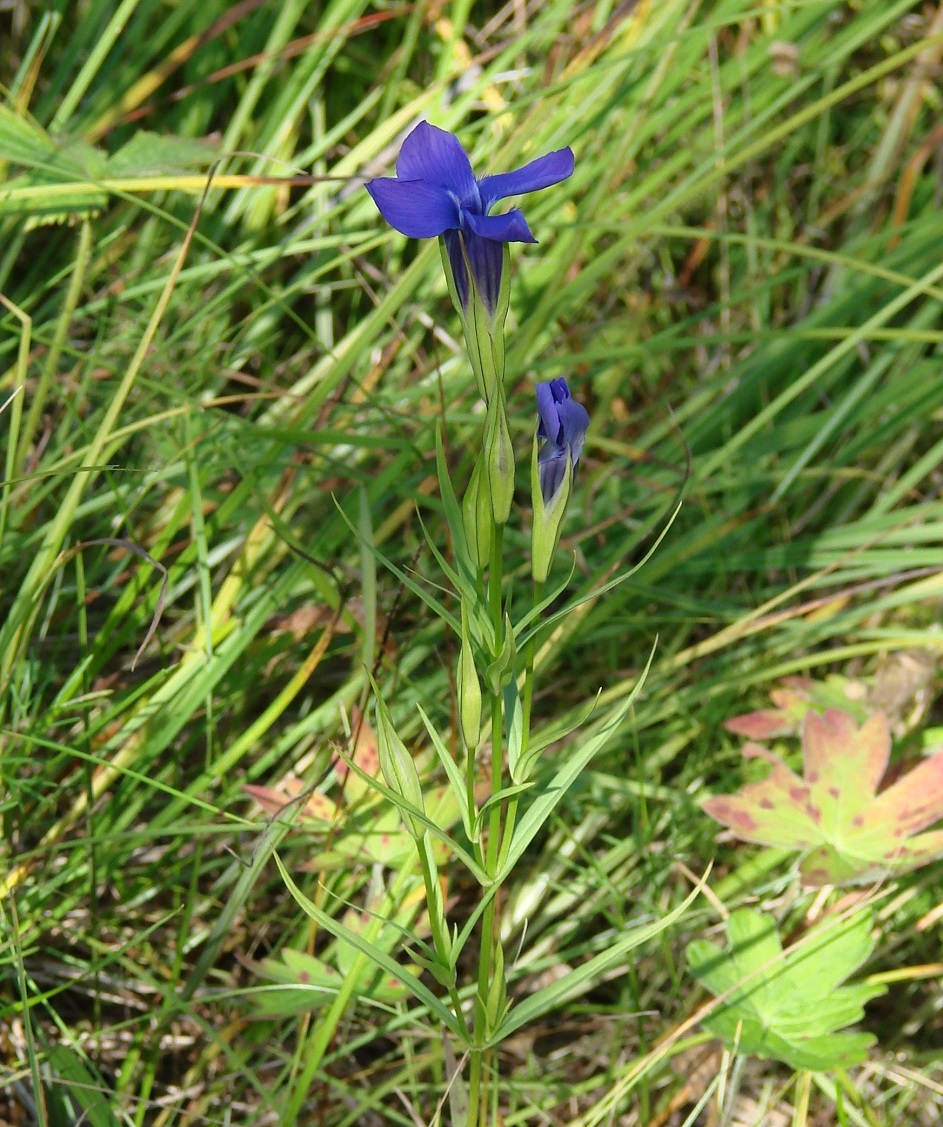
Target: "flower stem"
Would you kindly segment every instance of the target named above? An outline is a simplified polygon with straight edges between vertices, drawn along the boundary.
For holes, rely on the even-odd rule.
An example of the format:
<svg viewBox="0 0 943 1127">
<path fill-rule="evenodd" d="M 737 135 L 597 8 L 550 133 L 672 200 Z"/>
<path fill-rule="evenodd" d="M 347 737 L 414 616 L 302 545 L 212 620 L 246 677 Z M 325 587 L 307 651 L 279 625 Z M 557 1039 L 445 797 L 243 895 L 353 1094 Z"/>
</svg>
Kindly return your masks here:
<svg viewBox="0 0 943 1127">
<path fill-rule="evenodd" d="M 488 1091 L 491 1053 L 483 1048 L 488 1032 L 487 1002 L 492 972 L 495 939 L 499 925 L 498 895 L 488 902 L 482 917 L 478 975 L 475 1002 L 473 1042 L 470 1062 L 468 1127 L 485 1127 L 487 1119 Z M 489 611 L 494 631 L 495 647 L 499 650 L 504 628 L 502 595 L 503 579 L 503 525 L 496 525 L 493 530 L 488 585 Z M 496 693 L 489 689 L 491 708 L 491 793 L 496 793 L 501 789 L 503 778 L 503 703 L 500 691 Z M 495 804 L 491 809 L 484 865 L 490 877 L 497 871 L 501 842 L 501 804 Z"/>
<path fill-rule="evenodd" d="M 526 756 L 529 744 L 534 681 L 535 637 L 532 633 L 525 651 L 524 690 L 522 709 L 522 733 L 521 756 Z M 515 794 L 510 800 L 503 834 L 501 851 L 498 864 L 499 871 L 503 867 L 511 847 L 519 804 L 519 797 Z M 533 591 L 533 605 L 536 606 L 543 600 L 544 586 L 543 582 L 536 582 Z"/>
</svg>

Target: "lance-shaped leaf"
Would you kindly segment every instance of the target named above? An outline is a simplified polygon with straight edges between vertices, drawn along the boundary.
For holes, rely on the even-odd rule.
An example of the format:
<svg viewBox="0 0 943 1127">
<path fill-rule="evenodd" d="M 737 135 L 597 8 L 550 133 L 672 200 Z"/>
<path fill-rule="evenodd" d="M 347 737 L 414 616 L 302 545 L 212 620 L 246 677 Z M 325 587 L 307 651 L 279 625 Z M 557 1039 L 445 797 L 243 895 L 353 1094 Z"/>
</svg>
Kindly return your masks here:
<svg viewBox="0 0 943 1127">
<path fill-rule="evenodd" d="M 822 715 L 808 711 L 802 725 L 804 777 L 800 778 L 778 756 L 758 744 L 748 743 L 743 750 L 744 758 L 760 758 L 771 764 L 771 772 L 763 781 L 747 784 L 737 794 L 716 796 L 703 802 L 703 809 L 743 840 L 772 846 L 807 851 L 801 869 L 805 882 L 812 885 L 874 880 L 887 873 L 906 871 L 943 855 L 943 830 L 920 833 L 943 818 L 943 750 L 926 759 L 879 794 L 879 786 L 887 768 L 891 744 L 887 719 L 877 712 L 859 728 L 851 714 L 830 708 Z"/>
<path fill-rule="evenodd" d="M 725 951 L 709 941 L 697 940 L 687 947 L 687 959 L 693 975 L 722 1000 L 703 1020 L 704 1026 L 742 1052 L 779 1060 L 796 1069 L 822 1070 L 862 1063 L 874 1038 L 871 1034 L 839 1032 L 862 1018 L 864 1002 L 885 992 L 884 985 L 866 984 L 841 985 L 869 956 L 873 948 L 868 912 L 847 920 L 836 918 L 825 920 L 784 953 L 773 918 L 751 909 L 733 911 L 726 925 L 729 945 Z"/>
</svg>

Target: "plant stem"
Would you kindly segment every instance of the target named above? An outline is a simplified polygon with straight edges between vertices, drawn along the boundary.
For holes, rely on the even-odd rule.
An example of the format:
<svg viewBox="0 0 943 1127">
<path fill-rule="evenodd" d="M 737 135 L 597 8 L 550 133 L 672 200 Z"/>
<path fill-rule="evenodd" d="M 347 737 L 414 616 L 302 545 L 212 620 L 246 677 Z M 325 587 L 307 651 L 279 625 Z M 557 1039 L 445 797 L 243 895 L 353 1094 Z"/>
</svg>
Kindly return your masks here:
<svg viewBox="0 0 943 1127">
<path fill-rule="evenodd" d="M 495 938 L 499 924 L 498 896 L 494 895 L 482 915 L 481 936 L 469 1081 L 468 1127 L 484 1126 L 487 1120 L 487 1099 L 490 1052 L 482 1048 L 487 1036 L 487 1001 L 491 979 Z M 493 529 L 489 578 L 489 610 L 494 632 L 496 652 L 500 652 L 504 626 L 502 598 L 503 576 L 503 525 L 498 525 Z M 491 710 L 492 795 L 501 789 L 503 778 L 503 713 L 501 692 L 494 693 L 489 687 Z M 497 870 L 501 843 L 501 804 L 494 804 L 490 814 L 487 847 L 484 861 L 486 870 L 492 877 Z"/>
<path fill-rule="evenodd" d="M 524 692 L 522 707 L 522 732 L 521 757 L 526 756 L 529 744 L 534 679 L 535 635 L 531 635 L 525 651 Z M 502 846 L 498 866 L 499 870 L 503 867 L 511 846 L 519 804 L 519 797 L 515 795 L 510 799 L 502 840 Z M 544 583 L 534 583 L 533 605 L 537 606 L 543 599 Z"/>
</svg>

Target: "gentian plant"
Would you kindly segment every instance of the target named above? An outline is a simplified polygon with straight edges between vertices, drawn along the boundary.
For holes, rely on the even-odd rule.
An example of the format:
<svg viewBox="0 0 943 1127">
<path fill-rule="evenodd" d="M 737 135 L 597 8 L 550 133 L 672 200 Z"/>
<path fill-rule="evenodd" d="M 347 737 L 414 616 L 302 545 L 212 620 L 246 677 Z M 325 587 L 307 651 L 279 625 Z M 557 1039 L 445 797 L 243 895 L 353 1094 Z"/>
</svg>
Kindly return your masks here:
<svg viewBox="0 0 943 1127">
<path fill-rule="evenodd" d="M 529 739 L 535 676 L 535 638 L 548 627 L 547 608 L 567 583 L 544 596 L 576 470 L 584 448 L 590 416 L 563 378 L 539 384 L 532 464 L 532 591 L 529 609 L 514 622 L 504 582 L 504 527 L 514 517 L 515 459 L 505 385 L 505 323 L 510 301 L 509 243 L 536 241 L 520 210 L 489 214 L 498 200 L 551 187 L 572 175 L 574 159 L 570 148 L 556 150 L 512 172 L 476 177 L 461 143 L 450 134 L 423 121 L 404 140 L 393 177 L 373 179 L 365 186 L 384 217 L 398 231 L 413 238 L 439 238 L 448 289 L 463 325 L 471 366 L 487 412 L 461 502 L 457 497 L 439 434 L 436 458 L 441 494 L 452 543 L 451 560 L 430 539 L 430 544 L 460 604 L 460 619 L 424 596 L 455 632 L 458 656 L 455 672 L 458 708 L 456 731 L 448 739 L 421 713 L 433 747 L 458 804 L 467 845 L 449 838 L 454 853 L 481 884 L 480 905 L 460 930 L 448 921 L 427 831 L 432 828 L 405 745 L 393 730 L 387 705 L 378 698 L 380 760 L 386 787 L 416 843 L 434 942 L 413 957 L 433 975 L 452 1007 L 441 1021 L 469 1054 L 468 1083 L 462 1075 L 451 1076 L 454 1121 L 480 1127 L 489 1117 L 489 1087 L 496 1068 L 494 1047 L 523 1022 L 552 1008 L 564 987 L 559 982 L 529 998 L 526 1009 L 509 1005 L 497 894 L 514 865 L 582 768 L 622 720 L 632 701 L 555 767 L 543 788 L 534 785 L 540 750 Z M 476 932 L 480 938 L 478 979 L 463 989 L 457 972 L 462 949 Z M 616 959 L 642 938 L 626 936 L 606 957 Z M 487 781 L 480 770 L 483 751 L 491 762 Z M 455 762 L 449 746 L 464 749 L 464 762 Z"/>
</svg>

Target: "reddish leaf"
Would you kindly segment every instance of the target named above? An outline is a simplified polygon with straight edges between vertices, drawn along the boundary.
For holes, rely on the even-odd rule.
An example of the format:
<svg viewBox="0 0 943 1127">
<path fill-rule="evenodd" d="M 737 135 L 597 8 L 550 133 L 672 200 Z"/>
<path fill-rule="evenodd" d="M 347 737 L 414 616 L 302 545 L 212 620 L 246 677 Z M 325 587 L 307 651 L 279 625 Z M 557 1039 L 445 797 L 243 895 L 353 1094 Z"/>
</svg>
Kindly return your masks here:
<svg viewBox="0 0 943 1127">
<path fill-rule="evenodd" d="M 919 833 L 943 818 L 943 751 L 924 761 L 879 795 L 877 790 L 887 768 L 891 739 L 884 713 L 876 713 L 859 727 L 854 717 L 838 709 L 827 709 L 822 716 L 808 710 L 802 723 L 804 778 L 800 778 L 775 754 L 752 742 L 743 748 L 745 758 L 762 758 L 771 765 L 770 774 L 760 782 L 747 784 L 737 794 L 716 796 L 702 803 L 704 810 L 743 840 L 809 852 L 801 867 L 806 882 L 814 885 L 874 879 L 884 873 L 905 871 L 943 854 L 943 831 Z"/>
<path fill-rule="evenodd" d="M 806 677 L 785 677 L 781 687 L 770 691 L 770 697 L 776 708 L 760 710 L 732 718 L 725 723 L 727 730 L 752 740 L 767 740 L 799 733 L 804 716 L 810 711 L 822 712 L 831 707 L 851 710 L 863 720 L 867 712 L 860 706 L 856 709 L 851 697 L 864 695 L 864 685 L 833 674 L 821 683 Z"/>
<path fill-rule="evenodd" d="M 276 815 L 308 789 L 308 784 L 294 775 L 288 775 L 280 783 L 278 788 L 274 788 L 251 784 L 247 784 L 243 787 L 244 791 L 258 803 L 267 814 Z M 302 810 L 299 815 L 299 820 L 312 819 L 322 823 L 332 823 L 336 817 L 336 806 L 325 794 L 312 790 L 307 796 Z"/>
</svg>

